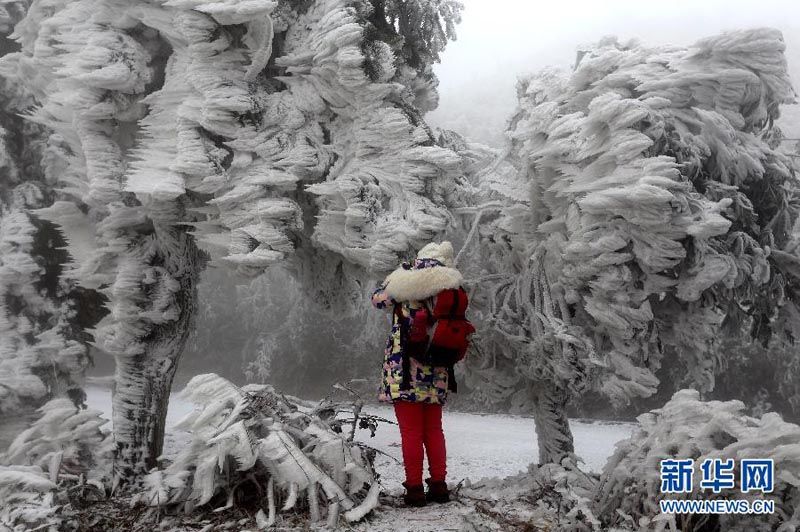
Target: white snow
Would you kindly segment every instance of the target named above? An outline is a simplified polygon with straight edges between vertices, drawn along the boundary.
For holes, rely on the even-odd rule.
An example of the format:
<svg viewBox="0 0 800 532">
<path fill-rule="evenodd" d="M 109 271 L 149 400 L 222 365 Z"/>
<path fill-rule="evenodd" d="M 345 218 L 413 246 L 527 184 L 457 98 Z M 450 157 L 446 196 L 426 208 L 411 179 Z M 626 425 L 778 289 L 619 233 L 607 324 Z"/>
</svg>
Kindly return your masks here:
<svg viewBox="0 0 800 532">
<path fill-rule="evenodd" d="M 533 419 L 529 417 L 493 414 L 470 414 L 445 410 L 443 421 L 448 453 L 448 477 L 452 483 L 468 478 L 473 482 L 485 477 L 506 477 L 526 470 L 538 455 Z M 598 473 L 613 450 L 615 443 L 629 436 L 634 426 L 630 423 L 597 422 L 573 420 L 571 425 L 575 439 L 576 452 L 584 461 L 587 469 Z M 398 461 L 379 454 L 376 463 L 384 490 L 394 494 L 402 489 L 403 472 L 399 430 L 396 425 L 380 424 L 375 436 L 371 439 L 368 430 L 359 430 L 357 439 L 393 457 Z M 174 456 L 181 445 L 189 441 L 188 434 L 175 428 L 177 422 L 193 410 L 193 405 L 175 393 L 171 396 L 167 418 L 164 456 Z M 111 404 L 110 389 L 90 384 L 86 389 L 88 407 L 103 411 L 110 420 Z M 391 420 L 395 419 L 391 407 L 376 404 L 365 409 L 369 413 Z"/>
<path fill-rule="evenodd" d="M 473 483 L 485 477 L 507 477 L 526 470 L 538 455 L 533 419 L 529 417 L 492 414 L 470 414 L 444 410 L 444 425 L 448 454 L 448 480 L 453 485 L 464 479 L 470 479 Z M 464 530 L 467 516 L 475 512 L 474 505 L 468 503 L 451 505 L 431 505 L 425 508 L 411 509 L 391 504 L 383 504 L 380 511 L 351 528 L 358 531 L 381 532 Z M 571 424 L 577 453 L 584 461 L 585 469 L 597 472 L 602 468 L 617 442 L 628 437 L 635 424 L 573 420 Z M 380 424 L 375 437 L 371 439 L 367 430 L 359 430 L 357 438 L 361 441 L 393 457 L 378 455 L 375 466 L 381 476 L 380 482 L 384 492 L 394 496 L 402 493 L 403 473 L 399 432 L 396 425 Z M 193 404 L 174 393 L 171 397 L 166 423 L 165 457 L 174 457 L 180 448 L 189 441 L 189 434 L 176 428 L 177 423 L 194 409 Z M 110 420 L 111 414 L 111 400 L 110 379 L 93 379 L 86 388 L 88 407 L 102 411 Z M 391 420 L 395 419 L 391 408 L 377 403 L 364 409 L 369 413 Z"/>
<path fill-rule="evenodd" d="M 494 414 L 470 414 L 444 410 L 443 422 L 448 454 L 447 462 L 449 479 L 454 483 L 467 478 L 474 482 L 486 477 L 505 477 L 525 471 L 538 457 L 533 419 L 529 417 Z M 583 459 L 588 470 L 599 472 L 612 452 L 616 442 L 629 436 L 634 425 L 629 423 L 590 422 L 573 420 L 571 425 L 575 439 L 576 453 Z M 359 440 L 395 458 L 397 462 L 379 454 L 376 464 L 385 488 L 392 492 L 399 489 L 403 474 L 399 431 L 396 425 L 381 424 L 374 438 L 370 438 L 368 431 L 359 431 Z M 375 406 L 366 411 L 394 421 L 393 411 L 389 407 Z"/>
</svg>

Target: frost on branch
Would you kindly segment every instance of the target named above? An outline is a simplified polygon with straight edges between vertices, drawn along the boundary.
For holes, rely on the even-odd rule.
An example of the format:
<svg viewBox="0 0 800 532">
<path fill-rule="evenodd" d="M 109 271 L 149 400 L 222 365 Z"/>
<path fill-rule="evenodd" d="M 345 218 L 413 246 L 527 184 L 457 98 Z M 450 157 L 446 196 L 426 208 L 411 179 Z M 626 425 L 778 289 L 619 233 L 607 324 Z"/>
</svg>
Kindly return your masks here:
<svg viewBox="0 0 800 532">
<path fill-rule="evenodd" d="M 313 230 L 313 243 L 374 272 L 390 271 L 408 250 L 424 243 L 443 231 L 449 218 L 445 207 L 458 165 L 458 159 L 451 151 L 435 146 L 432 134 L 420 117 L 425 105 L 419 101 L 418 78 L 428 75 L 412 71 L 408 66 L 424 70 L 436 56 L 415 64 L 390 47 L 401 38 L 410 47 L 425 47 L 413 33 L 415 26 L 400 26 L 400 36 L 389 23 L 397 14 L 391 3 L 374 7 L 364 2 L 356 11 L 339 2 L 317 2 L 306 13 L 291 21 L 284 45 L 286 53 L 276 59 L 276 65 L 285 70 L 286 97 L 307 114 L 311 109 L 317 119 L 311 130 L 318 159 L 324 166 L 321 182 L 309 184 L 318 218 Z M 424 2 L 405 2 L 396 8 L 423 13 L 430 24 L 452 24 L 452 15 L 458 12 L 453 3 L 440 15 Z M 432 53 L 437 54 L 445 43 L 433 38 Z M 311 33 L 297 31 L 310 24 Z M 328 101 L 331 109 L 321 106 Z"/>
<path fill-rule="evenodd" d="M 490 237 L 520 274 L 514 281 L 501 281 L 496 290 L 496 318 L 509 341 L 522 345 L 517 361 L 524 373 L 540 374 L 576 391 L 588 378 L 616 403 L 652 394 L 659 382 L 655 375 L 665 351 L 676 353 L 704 390 L 712 389 L 715 364 L 710 352 L 723 324 L 731 331 L 752 325 L 754 335 L 768 334 L 762 325 L 781 312 L 794 288 L 794 270 L 781 264 L 776 254 L 787 248 L 798 213 L 796 184 L 790 160 L 766 142 L 780 107 L 794 98 L 787 73 L 782 36 L 773 29 L 728 33 L 703 40 L 689 48 L 651 48 L 608 40 L 582 53 L 573 73 L 547 70 L 519 84 L 519 108 L 511 122 L 509 156 L 505 159 L 528 184 L 529 196 L 519 200 L 490 182 L 493 191 L 506 197 L 511 206 L 495 224 Z M 739 303 L 759 300 L 750 308 Z M 546 278 L 546 290 L 536 288 Z M 795 249 L 785 252 L 797 258 Z"/>
<path fill-rule="evenodd" d="M 58 236 L 49 225 L 33 220 L 28 212 L 44 203 L 43 183 L 32 180 L 23 182 L 18 169 L 25 161 L 26 152 L 21 155 L 21 160 L 11 156 L 7 149 L 8 133 L 0 128 L 0 171 L 4 175 L 0 186 L 0 413 L 10 413 L 26 406 L 36 406 L 51 396 L 62 393 L 79 379 L 88 362 L 86 346 L 77 340 L 72 330 L 76 314 L 74 302 L 69 299 L 69 285 L 59 283 L 53 272 L 61 266 L 54 264 L 62 254 L 57 250 L 50 250 L 45 243 L 56 246 Z M 28 172 L 35 173 L 35 167 L 28 166 Z"/>
<path fill-rule="evenodd" d="M 460 7 L 455 1 L 435 5 L 413 2 L 374 8 L 370 3 L 327 0 L 297 7 L 288 2 L 249 2 L 245 8 L 232 3 L 168 2 L 162 5 L 81 0 L 62 7 L 51 15 L 37 3 L 17 30 L 24 51 L 8 66 L 47 90 L 32 118 L 61 133 L 70 145 L 66 182 L 75 197 L 96 211 L 90 218 L 61 203 L 44 213 L 68 227 L 86 227 L 96 235 L 94 249 L 86 249 L 77 274 L 88 286 L 108 284 L 127 240 L 147 228 L 148 218 L 158 223 L 191 223 L 199 243 L 217 260 L 230 264 L 244 273 L 257 273 L 288 256 L 313 233 L 315 243 L 342 256 L 345 260 L 380 271 L 392 269 L 402 254 L 443 230 L 448 219 L 442 204 L 458 160 L 451 152 L 435 146 L 416 106 L 419 92 L 413 80 L 435 60 L 452 32 Z M 412 75 L 394 68 L 402 64 L 391 47 L 402 41 L 413 54 Z M 407 35 L 399 36 L 390 22 L 399 18 Z M 425 23 L 406 28 L 409 15 Z M 162 202 L 178 201 L 177 210 L 162 206 Z M 143 205 L 138 205 L 127 193 L 133 193 Z"/>
<path fill-rule="evenodd" d="M 88 362 L 86 346 L 73 338 L 70 321 L 75 315 L 75 310 L 62 294 L 48 294 L 47 289 L 42 286 L 43 268 L 37 261 L 33 249 L 37 231 L 28 215 L 19 208 L 5 209 L 0 206 L 0 412 L 8 413 L 26 406 L 39 404 L 48 397 L 64 392 L 79 379 Z"/>
<path fill-rule="evenodd" d="M 197 405 L 196 409 L 180 422 L 179 426 L 191 432 L 192 440 L 165 469 L 152 472 L 144 480 L 146 491 L 136 497 L 135 501 L 163 508 L 183 509 L 187 512 L 198 506 L 229 508 L 236 504 L 254 503 L 259 509 L 257 519 L 260 528 L 267 528 L 276 522 L 278 509 L 286 511 L 300 505 L 308 509 L 311 521 L 327 520 L 328 525 L 335 526 L 341 514 L 346 521 L 358 521 L 376 506 L 379 489 L 370 457 L 359 447 L 332 429 L 316 410 L 299 406 L 266 385 L 248 385 L 240 389 L 214 373 L 193 377 L 182 394 Z"/>
<path fill-rule="evenodd" d="M 566 402 L 591 386 L 619 404 L 655 393 L 663 356 L 670 356 L 703 391 L 712 390 L 720 359 L 714 337 L 740 334 L 766 342 L 773 334 L 792 336 L 792 315 L 796 317 L 798 246 L 792 235 L 798 215 L 796 172 L 791 159 L 776 147 L 773 123 L 781 107 L 795 98 L 786 71 L 783 39 L 778 31 L 766 29 L 731 33 L 705 39 L 689 48 L 653 48 L 607 40 L 581 53 L 573 72 L 546 70 L 521 81 L 518 87 L 519 106 L 509 123 L 509 142 L 503 154 L 475 177 L 479 204 L 501 203 L 502 210 L 487 213 L 479 226 L 478 269 L 467 276 L 482 279 L 474 299 L 489 324 L 476 340 L 479 368 L 468 376 L 474 387 L 515 408 L 531 405 L 536 415 L 542 461 L 558 460 L 572 450 L 565 414 Z"/>
<path fill-rule="evenodd" d="M 160 3 L 107 0 L 81 0 L 60 3 L 34 2 L 14 32 L 23 49 L 4 58 L 0 71 L 22 82 L 37 103 L 29 112 L 30 120 L 51 130 L 49 171 L 56 175 L 65 198 L 37 213 L 62 227 L 75 263 L 64 274 L 107 296 L 110 314 L 92 331 L 99 348 L 118 358 L 114 424 L 125 479 L 152 467 L 161 447 L 164 414 L 172 377 L 192 322 L 198 277 L 208 252 L 213 260 L 245 274 L 258 274 L 303 248 L 298 272 L 309 285 L 322 284 L 318 271 L 366 267 L 376 270 L 390 270 L 408 250 L 442 231 L 449 217 L 442 204 L 458 161 L 454 154 L 436 146 L 416 107 L 431 106 L 421 86 L 434 80 L 425 61 L 438 55 L 459 10 L 457 3 L 409 3 L 383 12 L 366 1 L 325 0 L 311 3 L 256 1 L 243 3 L 177 0 Z M 406 6 L 425 20 L 420 44 L 414 34 L 401 36 L 387 18 L 405 16 Z M 393 49 L 405 37 L 409 46 L 428 50 L 420 63 L 405 69 Z"/>
<path fill-rule="evenodd" d="M 0 0 L 0 35 L 4 36 L 11 33 L 15 24 L 25 16 L 25 13 L 30 3 L 30 0 Z"/>
<path fill-rule="evenodd" d="M 703 515 L 670 515 L 663 519 L 653 519 L 660 514 L 657 501 L 663 497 L 660 491 L 660 461 L 667 458 L 694 458 L 694 491 L 684 497 L 690 499 L 729 498 L 730 492 L 723 491 L 715 495 L 712 491 L 699 489 L 700 465 L 707 458 L 735 459 L 735 478 L 739 480 L 739 459 L 774 459 L 775 483 L 773 492 L 765 494 L 759 492 L 741 493 L 736 491 L 736 499 L 767 499 L 775 502 L 775 513 L 767 515 L 719 515 L 718 529 L 734 532 L 765 529 L 786 531 L 795 529 L 800 523 L 800 427 L 783 421 L 777 413 L 768 413 L 759 418 L 745 416 L 745 405 L 739 401 L 701 401 L 696 390 L 681 390 L 663 407 L 638 417 L 639 429 L 627 440 L 620 443 L 605 467 L 595 491 L 596 514 L 605 527 L 631 528 L 637 530 L 665 530 L 670 521 L 684 532 L 703 529 Z"/>
<path fill-rule="evenodd" d="M 0 525 L 4 525 L 13 530 L 60 530 L 67 503 L 78 499 L 82 504 L 89 500 L 88 489 L 97 497 L 105 497 L 105 484 L 110 476 L 111 464 L 112 439 L 109 433 L 100 428 L 109 421 L 100 417 L 100 412 L 89 409 L 81 409 L 69 399 L 59 398 L 50 401 L 39 409 L 41 415 L 30 427 L 19 434 L 0 458 Z"/>
<path fill-rule="evenodd" d="M 90 409 L 81 408 L 68 398 L 58 398 L 50 401 L 39 409 L 41 416 L 28 428 L 19 434 L 0 458 L 3 463 L 9 464 L 37 466 L 47 472 L 51 481 L 58 484 L 60 480 L 73 481 L 90 479 L 94 482 L 107 481 L 110 476 L 110 462 L 112 446 L 112 439 L 108 431 L 101 428 L 109 422 L 101 416 L 101 412 Z"/>
<path fill-rule="evenodd" d="M 578 468 L 575 455 L 563 459 L 561 464 L 549 463 L 541 466 L 531 465 L 528 471 L 511 477 L 483 479 L 475 484 L 468 483 L 458 492 L 461 497 L 476 500 L 476 510 L 496 523 L 504 524 L 503 530 L 511 530 L 532 528 L 536 530 L 568 530 L 578 532 L 601 530 L 599 521 L 592 510 L 593 496 L 597 481 L 596 476 L 585 473 Z"/>
<path fill-rule="evenodd" d="M 59 508 L 55 501 L 53 490 L 57 487 L 38 466 L 0 466 L 0 525 L 5 530 L 16 532 L 22 532 L 32 530 L 45 530 L 49 532 L 55 532 L 62 521 L 57 514 Z"/>
<path fill-rule="evenodd" d="M 62 239 L 53 225 L 30 216 L 30 212 L 52 201 L 52 183 L 43 172 L 48 158 L 43 129 L 22 119 L 18 114 L 25 112 L 32 103 L 32 96 L 18 80 L 7 74 L 0 65 L 0 151 L 0 414 L 38 406 L 52 396 L 60 394 L 78 382 L 89 361 L 83 335 L 75 330 L 78 315 L 73 284 L 59 280 L 58 275 L 67 257 L 62 248 Z M 28 2 L 0 2 L 0 33 L 4 38 L 24 15 Z M 14 49 L 8 42 L 3 51 Z M 4 63 L 9 56 L 3 56 L 0 63 Z"/>
</svg>

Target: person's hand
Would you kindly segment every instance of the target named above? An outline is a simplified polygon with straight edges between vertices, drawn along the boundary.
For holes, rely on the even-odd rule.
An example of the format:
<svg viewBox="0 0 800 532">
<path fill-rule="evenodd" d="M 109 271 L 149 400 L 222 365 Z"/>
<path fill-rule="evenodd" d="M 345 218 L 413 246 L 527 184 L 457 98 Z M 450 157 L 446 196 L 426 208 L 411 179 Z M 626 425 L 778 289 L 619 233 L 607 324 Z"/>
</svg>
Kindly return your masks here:
<svg viewBox="0 0 800 532">
<path fill-rule="evenodd" d="M 373 306 L 378 309 L 385 309 L 391 306 L 395 303 L 386 293 L 383 287 L 378 287 L 373 293 L 371 297 L 371 301 Z"/>
</svg>

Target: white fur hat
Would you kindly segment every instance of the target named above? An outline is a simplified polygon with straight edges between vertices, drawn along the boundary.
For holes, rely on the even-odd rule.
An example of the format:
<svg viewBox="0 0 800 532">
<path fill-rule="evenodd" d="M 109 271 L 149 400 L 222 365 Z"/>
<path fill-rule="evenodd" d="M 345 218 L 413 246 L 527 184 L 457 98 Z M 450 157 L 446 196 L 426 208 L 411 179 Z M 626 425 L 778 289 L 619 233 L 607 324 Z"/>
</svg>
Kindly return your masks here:
<svg viewBox="0 0 800 532">
<path fill-rule="evenodd" d="M 417 257 L 419 259 L 425 259 L 425 258 L 437 260 L 446 266 L 452 266 L 454 259 L 454 252 L 452 244 L 448 241 L 444 241 L 439 244 L 432 242 L 426 245 L 418 252 Z"/>
</svg>

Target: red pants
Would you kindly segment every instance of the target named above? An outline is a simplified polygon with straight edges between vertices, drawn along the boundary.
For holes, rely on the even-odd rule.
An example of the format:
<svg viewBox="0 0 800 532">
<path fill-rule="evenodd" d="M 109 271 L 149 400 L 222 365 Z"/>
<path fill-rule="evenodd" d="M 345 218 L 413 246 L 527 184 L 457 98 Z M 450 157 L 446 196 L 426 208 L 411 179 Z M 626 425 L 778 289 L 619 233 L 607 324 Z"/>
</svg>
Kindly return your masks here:
<svg viewBox="0 0 800 532">
<path fill-rule="evenodd" d="M 442 406 L 437 404 L 430 404 L 401 401 L 395 401 L 394 406 L 400 430 L 402 443 L 402 449 L 407 485 L 412 486 L 422 485 L 424 449 L 427 454 L 430 476 L 433 481 L 444 481 L 446 476 L 446 451 L 444 435 L 442 428 Z"/>
</svg>

